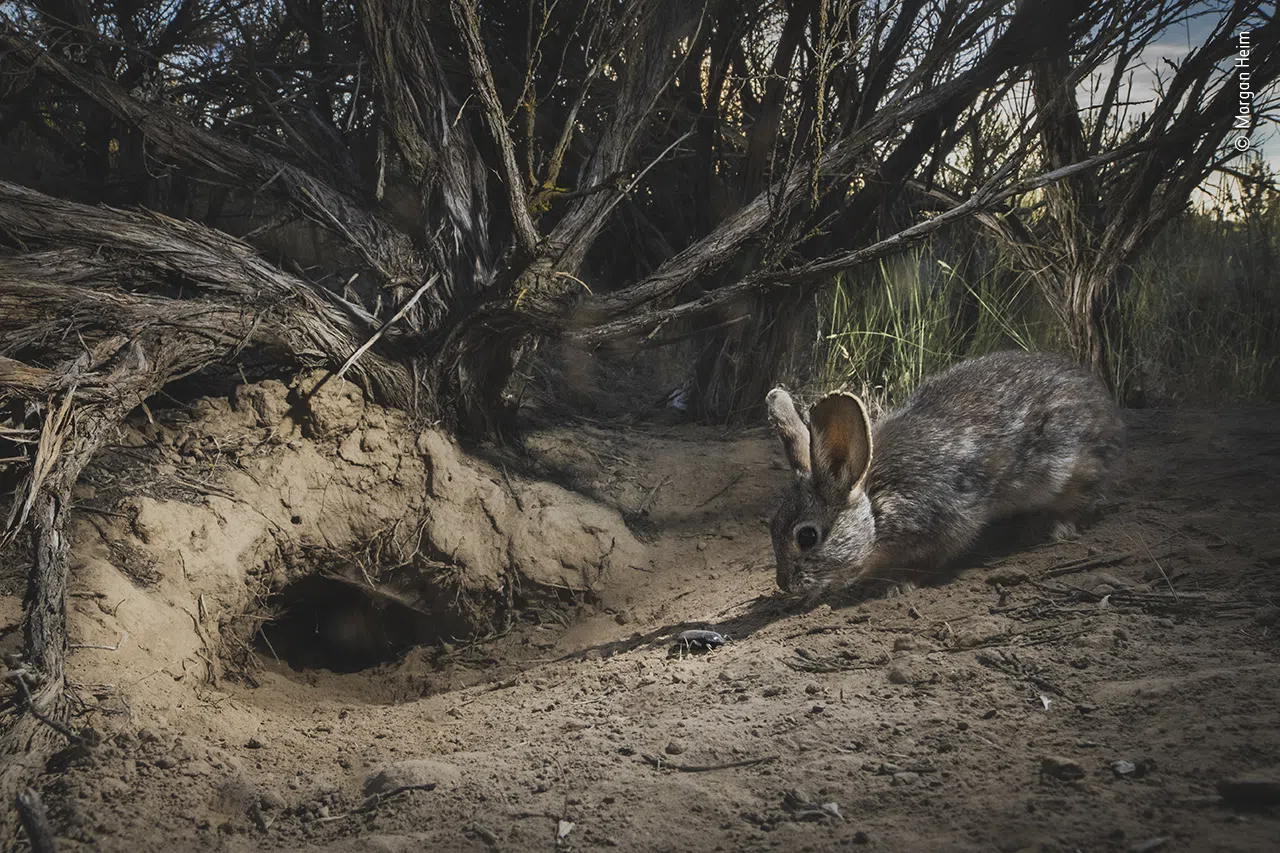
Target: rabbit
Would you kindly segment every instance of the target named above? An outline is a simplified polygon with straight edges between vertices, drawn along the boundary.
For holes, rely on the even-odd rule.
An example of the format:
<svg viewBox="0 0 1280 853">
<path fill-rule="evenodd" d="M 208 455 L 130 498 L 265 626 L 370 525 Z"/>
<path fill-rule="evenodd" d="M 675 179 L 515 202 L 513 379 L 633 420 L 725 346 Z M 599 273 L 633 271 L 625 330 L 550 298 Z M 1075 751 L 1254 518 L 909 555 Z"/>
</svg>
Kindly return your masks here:
<svg viewBox="0 0 1280 853">
<path fill-rule="evenodd" d="M 812 406 L 806 425 L 787 391 L 777 387 L 766 396 L 769 420 L 780 438 L 795 479 L 779 503 L 771 524 L 778 587 L 813 598 L 829 590 L 882 579 L 887 570 L 936 571 L 969 549 L 990 523 L 1024 513 L 1042 513 L 1052 520 L 1054 538 L 1074 538 L 1078 520 L 1098 504 L 1124 447 L 1124 423 L 1105 386 L 1065 357 L 1009 350 L 962 361 L 926 380 L 896 409 L 871 424 L 863 401 L 849 393 L 832 393 Z"/>
</svg>

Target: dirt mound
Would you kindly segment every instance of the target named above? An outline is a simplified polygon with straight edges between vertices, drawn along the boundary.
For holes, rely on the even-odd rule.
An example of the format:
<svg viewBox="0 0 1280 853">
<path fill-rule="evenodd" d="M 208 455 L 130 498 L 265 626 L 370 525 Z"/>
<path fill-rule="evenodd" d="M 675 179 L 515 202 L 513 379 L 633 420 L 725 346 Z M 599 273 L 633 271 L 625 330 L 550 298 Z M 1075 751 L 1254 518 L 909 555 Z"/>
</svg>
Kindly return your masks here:
<svg viewBox="0 0 1280 853">
<path fill-rule="evenodd" d="M 120 649 L 79 648 L 72 655 L 86 713 L 103 742 L 59 755 L 43 789 L 59 836 L 103 851 L 228 850 L 589 850 L 1270 851 L 1280 833 L 1280 816 L 1265 797 L 1280 782 L 1277 611 L 1280 560 L 1276 412 L 1132 412 L 1129 472 L 1104 517 L 1077 541 L 978 555 L 967 567 L 903 596 L 789 612 L 774 599 L 765 516 L 788 472 L 767 433 L 561 427 L 530 438 L 544 472 L 592 499 L 535 485 L 438 444 L 351 397 L 331 400 L 343 429 L 308 423 L 288 389 L 271 388 L 287 413 L 273 426 L 258 424 L 255 405 L 200 402 L 195 422 L 164 433 L 169 478 L 148 499 L 169 515 L 141 513 L 150 542 L 135 530 L 134 512 L 97 506 L 109 486 L 128 493 L 129 469 L 99 484 L 77 534 L 77 640 L 112 646 L 129 629 Z M 466 555 L 471 597 L 505 596 L 511 571 L 548 572 L 562 552 L 550 548 L 490 572 L 493 538 L 516 544 L 521 523 L 562 536 L 540 511 L 573 505 L 537 495 L 563 494 L 609 521 L 568 528 L 592 557 L 553 573 L 577 598 L 476 642 L 431 642 L 390 663 L 346 674 L 263 659 L 252 684 L 210 680 L 218 627 L 225 637 L 259 584 L 274 590 L 297 582 L 306 559 L 404 552 L 393 506 L 417 478 L 420 522 L 442 494 L 476 512 L 424 528 L 423 539 Z M 731 640 L 710 654 L 684 654 L 674 638 L 692 627 L 715 627 Z M 648 540 L 642 548 L 620 534 L 622 515 Z M 358 557 L 350 565 L 381 567 L 384 581 L 398 562 Z M 183 429 L 204 456 L 181 455 Z M 383 428 L 384 444 L 349 439 Z M 635 548 L 652 561 L 618 560 Z"/>
<path fill-rule="evenodd" d="M 291 384 L 269 381 L 238 387 L 230 398 L 199 398 L 188 411 L 170 410 L 128 427 L 119 444 L 88 472 L 76 498 L 83 509 L 73 527 L 73 643 L 113 649 L 76 673 L 86 680 L 125 683 L 162 671 L 179 685 L 155 701 L 177 702 L 184 681 L 217 684 L 228 671 L 252 677 L 250 650 L 265 636 L 264 656 L 280 653 L 294 665 L 353 669 L 396 658 L 412 645 L 446 642 L 496 630 L 532 602 L 589 596 L 606 573 L 648 564 L 648 556 L 614 511 L 550 483 L 527 482 L 466 455 L 436 431 L 411 425 L 403 414 L 366 403 L 359 387 L 314 373 Z"/>
</svg>

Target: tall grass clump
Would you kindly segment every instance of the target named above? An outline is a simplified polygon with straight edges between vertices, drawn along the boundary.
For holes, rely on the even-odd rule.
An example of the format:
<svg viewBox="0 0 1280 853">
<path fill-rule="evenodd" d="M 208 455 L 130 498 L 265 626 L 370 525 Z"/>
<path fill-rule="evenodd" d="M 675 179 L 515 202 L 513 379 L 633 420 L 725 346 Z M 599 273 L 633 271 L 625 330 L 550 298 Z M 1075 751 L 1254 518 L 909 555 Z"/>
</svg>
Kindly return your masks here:
<svg viewBox="0 0 1280 853">
<path fill-rule="evenodd" d="M 1112 321 L 1107 330 L 1109 379 L 1120 401 L 1130 405 L 1220 405 L 1280 401 L 1280 201 L 1271 195 L 1266 203 L 1229 202 L 1206 213 L 1188 213 L 1171 223 L 1115 282 Z M 897 403 L 930 374 L 959 359 L 1005 348 L 1065 350 L 1063 331 L 1029 277 L 1019 272 L 999 244 L 968 235 L 936 240 L 837 279 L 820 300 L 818 318 L 819 337 L 809 380 L 825 389 L 844 387 L 865 397 L 874 409 Z"/>
<path fill-rule="evenodd" d="M 1188 216 L 1170 225 L 1136 263 L 1117 293 L 1116 326 L 1109 338 L 1113 385 L 1121 399 L 1134 404 L 1167 405 L 1220 405 L 1228 403 L 1256 403 L 1280 399 L 1280 267 L 1276 264 L 1277 218 Z"/>
<path fill-rule="evenodd" d="M 836 279 L 820 307 L 817 382 L 826 388 L 843 387 L 858 393 L 876 410 L 896 404 L 926 378 L 956 360 L 998 349 L 1035 347 L 1043 325 L 1026 306 L 1031 296 L 1026 280 L 1001 263 L 990 264 L 975 250 L 949 262 L 938 247 L 928 243 L 862 271 L 856 270 Z"/>
</svg>

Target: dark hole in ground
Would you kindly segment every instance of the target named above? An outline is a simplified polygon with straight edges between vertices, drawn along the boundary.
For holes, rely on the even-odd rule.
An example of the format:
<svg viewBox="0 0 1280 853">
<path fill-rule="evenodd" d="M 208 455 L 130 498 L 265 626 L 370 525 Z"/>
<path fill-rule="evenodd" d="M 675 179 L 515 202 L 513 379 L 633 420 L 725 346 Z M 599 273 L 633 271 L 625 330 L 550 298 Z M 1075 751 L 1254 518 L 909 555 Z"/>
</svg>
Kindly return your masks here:
<svg viewBox="0 0 1280 853">
<path fill-rule="evenodd" d="M 351 583 L 313 574 L 290 584 L 269 600 L 269 604 L 281 616 L 264 624 L 255 639 L 255 650 L 260 656 L 279 659 L 295 670 L 324 669 L 341 673 L 351 673 L 398 661 L 411 647 L 436 643 L 442 639 L 453 639 L 450 629 L 459 630 L 459 620 L 425 613 Z"/>
</svg>

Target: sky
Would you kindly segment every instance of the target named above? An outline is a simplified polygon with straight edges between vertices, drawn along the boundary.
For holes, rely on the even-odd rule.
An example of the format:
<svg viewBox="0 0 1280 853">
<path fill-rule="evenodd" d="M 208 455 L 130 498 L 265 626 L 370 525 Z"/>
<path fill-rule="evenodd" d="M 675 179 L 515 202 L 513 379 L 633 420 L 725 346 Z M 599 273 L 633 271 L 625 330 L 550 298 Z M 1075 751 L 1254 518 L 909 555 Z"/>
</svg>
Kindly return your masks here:
<svg viewBox="0 0 1280 853">
<path fill-rule="evenodd" d="M 1157 71 L 1163 67 L 1166 78 L 1172 71 L 1166 67 L 1166 61 L 1179 62 L 1194 48 L 1201 44 L 1209 34 L 1219 16 L 1212 15 L 1198 18 L 1177 29 L 1170 30 L 1159 43 L 1151 45 L 1144 54 L 1145 65 L 1135 70 L 1133 82 L 1134 100 L 1153 101 L 1157 83 Z M 1268 160 L 1273 168 L 1280 169 L 1280 133 L 1274 125 L 1264 125 L 1254 131 L 1249 140 L 1252 150 L 1259 152 Z M 1219 9 L 1222 3 L 1204 3 L 1205 9 Z M 1234 137 L 1228 137 L 1228 145 L 1234 141 Z M 1269 94 L 1276 95 L 1274 88 Z M 1230 85 L 1234 86 L 1239 84 L 1234 81 Z"/>
</svg>

